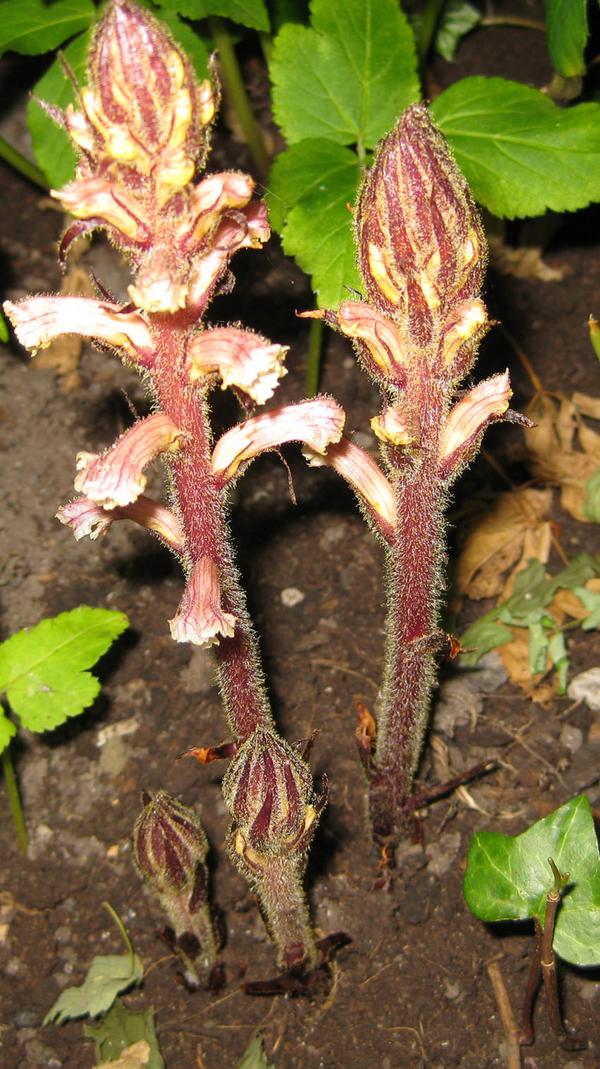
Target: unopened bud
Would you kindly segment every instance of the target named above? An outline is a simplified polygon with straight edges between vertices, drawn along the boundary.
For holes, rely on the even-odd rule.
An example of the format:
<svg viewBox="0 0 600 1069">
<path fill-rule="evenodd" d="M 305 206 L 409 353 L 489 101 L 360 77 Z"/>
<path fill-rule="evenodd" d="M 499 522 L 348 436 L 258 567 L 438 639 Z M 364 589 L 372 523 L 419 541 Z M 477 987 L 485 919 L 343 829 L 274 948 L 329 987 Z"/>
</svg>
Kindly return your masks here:
<svg viewBox="0 0 600 1069">
<path fill-rule="evenodd" d="M 135 862 L 141 876 L 157 897 L 169 921 L 171 942 L 186 966 L 186 979 L 191 986 L 198 986 L 198 967 L 204 972 L 214 965 L 217 947 L 208 905 L 208 874 L 205 861 L 208 850 L 208 842 L 199 819 L 193 811 L 162 789 L 152 798 L 148 799 L 134 826 L 133 847 Z"/>
<path fill-rule="evenodd" d="M 370 301 L 380 311 L 407 326 L 408 335 L 416 345 L 429 345 L 440 315 L 444 320 L 453 303 L 478 295 L 486 262 L 483 232 L 476 208 L 466 182 L 456 164 L 442 135 L 431 122 L 427 108 L 420 103 L 407 108 L 394 129 L 383 142 L 373 166 L 367 175 L 360 195 L 356 221 L 360 267 Z"/>
</svg>

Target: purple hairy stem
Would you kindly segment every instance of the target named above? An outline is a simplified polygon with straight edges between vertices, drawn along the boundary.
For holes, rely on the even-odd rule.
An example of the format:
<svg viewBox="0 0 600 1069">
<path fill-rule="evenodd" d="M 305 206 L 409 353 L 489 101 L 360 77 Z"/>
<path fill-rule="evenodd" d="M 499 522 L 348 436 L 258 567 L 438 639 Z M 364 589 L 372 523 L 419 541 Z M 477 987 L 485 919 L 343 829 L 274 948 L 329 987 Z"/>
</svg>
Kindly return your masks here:
<svg viewBox="0 0 600 1069">
<path fill-rule="evenodd" d="M 276 734 L 254 635 L 235 561 L 226 517 L 231 486 L 257 455 L 287 442 L 302 442 L 319 456 L 341 438 L 345 413 L 330 397 L 319 397 L 242 420 L 213 443 L 209 398 L 217 383 L 234 389 L 247 410 L 270 400 L 284 371 L 285 348 L 237 325 L 208 328 L 201 322 L 209 303 L 220 289 L 233 286 L 229 260 L 242 248 L 260 248 L 270 235 L 265 205 L 253 198 L 254 182 L 247 174 L 229 171 L 196 178 L 205 163 L 219 92 L 210 79 L 198 84 L 187 59 L 158 21 L 129 0 L 113 0 L 105 9 L 91 46 L 88 67 L 89 84 L 80 90 L 77 108 L 68 107 L 62 119 L 80 154 L 74 181 L 53 194 L 75 218 L 62 245 L 62 256 L 79 233 L 100 226 L 130 263 L 133 277 L 127 304 L 73 297 L 36 297 L 4 305 L 22 345 L 36 351 L 61 334 L 76 334 L 110 347 L 142 376 L 153 405 L 152 415 L 136 421 L 104 454 L 79 453 L 75 489 L 83 495 L 59 509 L 58 518 L 71 527 L 76 538 L 100 536 L 117 520 L 130 519 L 153 531 L 181 562 L 186 578 L 184 594 L 169 627 L 175 641 L 214 647 L 232 741 L 223 747 L 191 747 L 197 759 L 236 754 L 226 778 L 225 795 L 232 820 L 228 838 L 231 855 L 255 888 L 277 947 L 280 966 L 312 968 L 317 958 L 301 881 L 321 805 L 314 795 L 310 768 Z M 263 798 L 257 812 L 244 811 L 232 786 L 240 760 L 261 760 L 280 790 L 280 810 L 266 814 L 273 800 Z M 163 455 L 169 470 L 170 509 L 144 494 L 147 464 Z M 141 827 L 157 828 L 155 805 Z M 172 825 L 164 840 L 166 850 L 174 839 Z"/>
<path fill-rule="evenodd" d="M 457 397 L 459 384 L 472 367 L 479 342 L 488 326 L 486 309 L 479 297 L 487 259 L 483 232 L 469 189 L 424 104 L 410 106 L 381 145 L 361 189 L 355 218 L 358 262 L 367 298 L 344 302 L 336 312 L 311 312 L 353 340 L 359 361 L 380 387 L 383 407 L 370 423 L 380 445 L 382 466 L 346 439 L 330 447 L 323 458 L 306 449 L 308 463 L 333 467 L 352 485 L 368 523 L 385 546 L 388 608 L 382 696 L 377 721 L 362 706 L 357 734 L 360 756 L 368 779 L 370 821 L 375 842 L 389 849 L 408 831 L 414 780 L 426 730 L 437 655 L 447 641 L 439 629 L 439 606 L 444 583 L 442 567 L 445 546 L 444 511 L 449 485 L 475 453 L 488 423 L 513 416 L 507 408 L 511 392 L 507 373 L 496 375 Z"/>
</svg>

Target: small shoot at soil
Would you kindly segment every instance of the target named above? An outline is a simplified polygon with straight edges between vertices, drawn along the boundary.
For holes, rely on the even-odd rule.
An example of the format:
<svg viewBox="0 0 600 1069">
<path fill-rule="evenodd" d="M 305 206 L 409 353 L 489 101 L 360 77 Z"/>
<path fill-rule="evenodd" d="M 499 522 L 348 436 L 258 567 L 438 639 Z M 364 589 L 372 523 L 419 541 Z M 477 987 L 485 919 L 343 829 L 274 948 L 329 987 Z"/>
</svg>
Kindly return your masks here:
<svg viewBox="0 0 600 1069">
<path fill-rule="evenodd" d="M 533 1042 L 532 1012 L 536 993 L 542 977 L 551 1025 L 563 1045 L 573 1049 L 580 1043 L 567 1033 L 562 1021 L 558 997 L 555 955 L 579 967 L 597 966 L 600 962 L 600 857 L 591 806 L 586 796 L 578 796 L 515 837 L 493 832 L 477 832 L 471 841 L 464 881 L 464 893 L 467 904 L 476 917 L 485 922 L 534 920 L 536 939 L 523 1006 L 523 1030 L 521 1042 L 526 1045 Z"/>
<path fill-rule="evenodd" d="M 236 1069 L 274 1069 L 273 1063 L 269 1062 L 266 1052 L 263 1039 L 260 1033 L 257 1033 L 252 1039 L 246 1049 Z"/>
<path fill-rule="evenodd" d="M 37 733 L 53 730 L 69 719 L 79 715 L 93 703 L 100 690 L 100 681 L 89 671 L 129 625 L 128 617 L 119 611 L 81 606 L 75 609 L 44 620 L 32 628 L 19 631 L 0 645 L 0 693 L 4 697 L 0 707 L 0 749 L 7 793 L 19 844 L 23 852 L 27 852 L 28 838 L 9 745 L 17 732 L 16 717 L 24 729 Z"/>
</svg>

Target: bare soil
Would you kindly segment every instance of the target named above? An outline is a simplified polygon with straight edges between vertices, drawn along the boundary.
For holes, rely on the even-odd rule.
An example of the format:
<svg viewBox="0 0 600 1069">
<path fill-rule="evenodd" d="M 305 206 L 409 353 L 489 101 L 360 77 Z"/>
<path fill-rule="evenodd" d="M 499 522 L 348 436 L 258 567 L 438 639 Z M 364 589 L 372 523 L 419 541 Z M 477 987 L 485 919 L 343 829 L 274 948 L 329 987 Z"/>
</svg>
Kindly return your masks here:
<svg viewBox="0 0 600 1069">
<path fill-rule="evenodd" d="M 44 1030 L 41 1020 L 64 986 L 80 983 L 94 954 L 120 951 L 117 935 L 100 904 L 107 899 L 122 917 L 148 972 L 142 991 L 127 998 L 129 1006 L 155 1007 L 162 1050 L 168 1069 L 234 1069 L 257 1027 L 276 1069 L 452 1069 L 489 1069 L 506 1066 L 505 1035 L 485 964 L 496 958 L 516 1014 L 524 991 L 531 932 L 487 928 L 469 915 L 460 890 L 471 833 L 485 827 L 515 834 L 580 791 L 597 773 L 600 750 L 598 725 L 588 707 L 561 697 L 542 707 L 525 700 L 492 662 L 483 681 L 483 711 L 449 737 L 435 728 L 419 771 L 423 783 L 436 782 L 435 738 L 446 744 L 453 770 L 496 755 L 499 771 L 470 789 L 477 810 L 457 796 L 434 805 L 422 823 L 423 840 L 401 850 L 392 893 L 375 890 L 377 860 L 366 839 L 363 784 L 353 744 L 356 699 L 374 705 L 382 661 L 383 596 L 380 552 L 344 487 L 330 472 L 307 470 L 289 450 L 298 505 L 289 499 L 287 473 L 277 457 L 259 460 L 239 486 L 231 516 L 279 723 L 289 740 L 320 731 L 312 763 L 330 776 L 331 796 L 311 856 L 307 880 L 314 921 L 323 934 L 344 929 L 353 940 L 335 959 L 329 994 L 314 1000 L 248 997 L 239 990 L 242 979 L 271 977 L 275 961 L 255 904 L 221 849 L 227 823 L 216 769 L 174 760 L 186 747 L 219 743 L 226 735 L 209 653 L 172 643 L 166 622 L 176 609 L 183 583 L 176 564 L 144 533 L 116 524 L 106 540 L 78 543 L 52 518 L 58 506 L 71 497 L 75 452 L 105 448 L 144 405 L 140 385 L 109 356 L 86 350 L 77 388 L 65 394 L 53 371 L 37 371 L 15 346 L 3 353 L 0 425 L 4 462 L 0 468 L 2 561 L 0 576 L 1 636 L 82 603 L 122 609 L 132 627 L 101 665 L 102 696 L 87 714 L 46 738 L 22 735 L 14 751 L 32 845 L 26 861 L 18 853 L 4 794 L 1 790 L 0 1060 L 7 1069 L 83 1069 L 93 1064 L 93 1048 L 78 1022 Z M 129 837 L 143 790 L 164 787 L 199 810 L 214 848 L 211 858 L 214 898 L 227 919 L 226 988 L 217 997 L 205 990 L 190 995 L 178 981 L 176 964 L 155 934 L 162 921 L 133 869 Z M 598 211 L 561 220 L 545 261 L 563 272 L 563 281 L 545 282 L 490 273 L 487 293 L 493 314 L 508 327 L 550 391 L 599 393 L 600 377 L 587 338 L 586 319 L 598 306 Z M 243 254 L 234 264 L 237 289 L 213 307 L 215 321 L 241 320 L 292 347 L 278 402 L 302 397 L 307 333 L 293 312 L 311 303 L 307 282 L 274 241 L 264 254 Z M 0 249 L 4 291 L 12 297 L 59 288 L 54 249 L 63 221 L 25 181 L 3 168 L 4 208 Z M 526 1069 L 592 1069 L 600 1064 L 600 972 L 561 967 L 561 986 L 567 1018 L 589 1042 L 582 1053 L 561 1052 L 551 1034 L 541 1000 L 536 1015 L 536 1045 L 523 1053 Z M 432 75 L 440 85 L 468 73 L 501 73 L 541 85 L 551 76 L 541 35 L 499 28 L 474 35 L 462 45 L 457 66 L 437 62 Z M 323 386 L 347 407 L 350 428 L 366 436 L 376 395 L 341 338 L 327 340 Z M 532 384 L 498 330 L 485 342 L 477 377 L 511 366 L 518 408 L 532 395 Z M 600 550 L 597 526 L 575 524 L 556 504 L 556 531 L 567 554 Z M 479 494 L 506 486 L 481 456 L 454 494 L 456 513 Z M 522 478 L 517 432 L 501 428 L 487 439 L 487 449 L 514 479 Z M 600 662 L 600 637 L 576 630 L 569 643 L 573 674 Z M 89 257 L 112 289 L 120 285 L 109 250 L 98 242 Z M 212 167 L 246 165 L 244 153 L 222 134 Z M 583 732 L 576 753 L 565 745 L 565 723 Z M 292 607 L 281 594 L 292 586 L 303 595 Z M 587 790 L 593 806 L 600 804 L 600 786 Z M 457 670 L 444 665 L 443 679 L 456 679 Z"/>
</svg>

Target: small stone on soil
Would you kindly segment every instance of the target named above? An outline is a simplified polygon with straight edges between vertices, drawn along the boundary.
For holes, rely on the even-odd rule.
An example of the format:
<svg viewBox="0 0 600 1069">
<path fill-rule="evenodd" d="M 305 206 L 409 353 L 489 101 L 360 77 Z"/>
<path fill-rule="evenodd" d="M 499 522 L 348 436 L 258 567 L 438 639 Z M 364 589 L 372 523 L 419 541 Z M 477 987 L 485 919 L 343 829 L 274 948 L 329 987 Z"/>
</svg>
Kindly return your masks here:
<svg viewBox="0 0 600 1069">
<path fill-rule="evenodd" d="M 573 701 L 584 700 L 590 709 L 596 712 L 600 712 L 600 667 L 593 667 L 579 674 L 572 679 L 569 685 L 567 693 L 569 698 Z"/>
<path fill-rule="evenodd" d="M 286 607 L 294 607 L 304 601 L 306 595 L 302 591 L 295 587 L 288 587 L 281 590 L 280 597 L 282 604 Z"/>
</svg>

